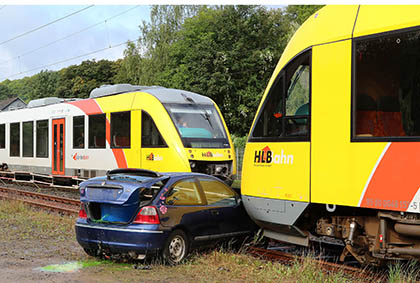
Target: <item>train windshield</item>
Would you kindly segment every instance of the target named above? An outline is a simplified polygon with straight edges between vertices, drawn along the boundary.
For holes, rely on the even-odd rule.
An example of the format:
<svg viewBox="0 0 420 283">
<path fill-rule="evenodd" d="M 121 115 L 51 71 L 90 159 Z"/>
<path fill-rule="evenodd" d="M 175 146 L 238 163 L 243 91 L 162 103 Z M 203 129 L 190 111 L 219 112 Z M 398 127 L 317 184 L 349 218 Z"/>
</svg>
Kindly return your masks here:
<svg viewBox="0 0 420 283">
<path fill-rule="evenodd" d="M 166 104 L 165 106 L 169 113 L 173 121 L 176 126 L 185 147 L 192 148 L 225 148 L 229 147 L 229 143 L 227 137 L 222 121 L 214 105 L 188 104 Z"/>
</svg>

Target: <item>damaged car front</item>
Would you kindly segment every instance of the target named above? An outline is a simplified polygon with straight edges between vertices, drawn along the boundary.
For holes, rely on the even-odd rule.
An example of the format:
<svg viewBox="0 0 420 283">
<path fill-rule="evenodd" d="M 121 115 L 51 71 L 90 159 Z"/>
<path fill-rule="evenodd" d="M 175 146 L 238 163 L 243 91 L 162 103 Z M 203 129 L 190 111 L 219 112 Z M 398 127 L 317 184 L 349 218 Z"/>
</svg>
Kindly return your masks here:
<svg viewBox="0 0 420 283">
<path fill-rule="evenodd" d="M 149 254 L 155 254 L 161 249 L 170 232 L 169 228 L 162 227 L 157 209 L 151 202 L 158 194 L 169 178 L 146 170 L 141 170 L 117 169 L 109 172 L 107 176 L 94 178 L 80 184 L 80 196 L 81 206 L 78 219 L 75 226 L 77 240 L 87 253 L 92 256 L 107 255 L 127 256 L 138 259 L 143 259 Z"/>
</svg>

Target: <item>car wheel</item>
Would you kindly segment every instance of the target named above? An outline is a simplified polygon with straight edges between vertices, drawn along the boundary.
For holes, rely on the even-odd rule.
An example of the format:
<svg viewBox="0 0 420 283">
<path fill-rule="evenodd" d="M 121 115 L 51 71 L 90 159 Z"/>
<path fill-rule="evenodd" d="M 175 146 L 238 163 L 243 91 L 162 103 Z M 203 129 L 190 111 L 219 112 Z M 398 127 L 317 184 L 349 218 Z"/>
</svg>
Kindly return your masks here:
<svg viewBox="0 0 420 283">
<path fill-rule="evenodd" d="M 188 254 L 189 242 L 187 235 L 181 230 L 174 230 L 169 236 L 165 244 L 163 251 L 163 257 L 165 261 L 172 265 L 176 265 L 184 260 Z"/>
</svg>

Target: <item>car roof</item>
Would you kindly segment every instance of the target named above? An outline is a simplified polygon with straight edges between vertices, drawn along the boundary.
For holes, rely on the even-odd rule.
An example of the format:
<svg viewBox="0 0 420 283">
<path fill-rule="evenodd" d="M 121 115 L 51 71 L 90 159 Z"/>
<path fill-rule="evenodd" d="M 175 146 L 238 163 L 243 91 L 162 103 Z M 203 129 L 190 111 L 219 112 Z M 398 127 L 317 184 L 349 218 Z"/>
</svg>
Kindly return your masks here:
<svg viewBox="0 0 420 283">
<path fill-rule="evenodd" d="M 202 177 L 211 179 L 219 181 L 223 183 L 221 180 L 213 176 L 200 173 L 190 172 L 165 172 L 161 173 L 159 172 L 155 172 L 158 176 L 154 177 L 144 176 L 145 177 L 139 176 L 137 180 L 135 176 L 134 176 L 129 173 L 120 173 L 115 176 L 122 176 L 126 175 L 133 179 L 124 180 L 125 183 L 130 182 L 141 183 L 147 186 L 150 183 L 154 183 L 158 181 L 167 179 L 168 178 L 179 178 L 198 177 Z M 106 176 L 98 176 L 100 177 L 95 177 L 83 182 L 87 184 L 92 183 L 102 182 L 110 179 Z M 114 179 L 111 181 L 117 182 L 122 180 Z"/>
</svg>

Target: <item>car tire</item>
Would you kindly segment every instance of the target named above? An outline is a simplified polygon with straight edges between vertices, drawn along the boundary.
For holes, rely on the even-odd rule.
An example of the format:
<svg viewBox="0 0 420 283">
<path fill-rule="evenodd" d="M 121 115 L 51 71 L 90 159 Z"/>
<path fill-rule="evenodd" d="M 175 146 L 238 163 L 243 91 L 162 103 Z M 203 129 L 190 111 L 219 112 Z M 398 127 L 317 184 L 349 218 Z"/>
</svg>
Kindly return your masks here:
<svg viewBox="0 0 420 283">
<path fill-rule="evenodd" d="M 180 230 L 174 230 L 169 236 L 164 246 L 163 251 L 163 257 L 166 262 L 171 265 L 176 265 L 180 263 L 187 257 L 189 249 L 189 240 L 187 236 L 184 231 Z"/>
</svg>

